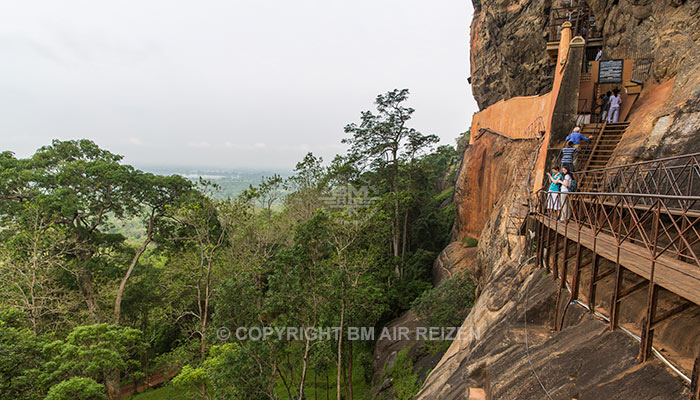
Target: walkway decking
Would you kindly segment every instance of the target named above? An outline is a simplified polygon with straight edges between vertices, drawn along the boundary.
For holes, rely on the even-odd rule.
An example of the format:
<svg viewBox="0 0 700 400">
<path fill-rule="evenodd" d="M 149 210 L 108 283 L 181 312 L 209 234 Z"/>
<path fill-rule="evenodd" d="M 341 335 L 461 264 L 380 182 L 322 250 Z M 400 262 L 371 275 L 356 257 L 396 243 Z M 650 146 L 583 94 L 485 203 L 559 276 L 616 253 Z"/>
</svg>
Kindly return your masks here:
<svg viewBox="0 0 700 400">
<path fill-rule="evenodd" d="M 700 267 L 681 261 L 674 257 L 666 255 L 661 255 L 653 262 L 648 259 L 649 250 L 641 246 L 629 243 L 620 244 L 619 262 L 621 266 L 648 280 L 652 280 L 652 269 L 653 267 L 654 282 L 668 290 L 700 306 Z M 596 233 L 591 229 L 580 225 L 575 222 L 564 223 L 548 217 L 536 216 L 537 220 L 549 229 L 553 230 L 573 241 L 578 243 L 599 255 L 613 262 L 618 262 L 617 242 L 613 236 L 603 233 Z"/>
</svg>

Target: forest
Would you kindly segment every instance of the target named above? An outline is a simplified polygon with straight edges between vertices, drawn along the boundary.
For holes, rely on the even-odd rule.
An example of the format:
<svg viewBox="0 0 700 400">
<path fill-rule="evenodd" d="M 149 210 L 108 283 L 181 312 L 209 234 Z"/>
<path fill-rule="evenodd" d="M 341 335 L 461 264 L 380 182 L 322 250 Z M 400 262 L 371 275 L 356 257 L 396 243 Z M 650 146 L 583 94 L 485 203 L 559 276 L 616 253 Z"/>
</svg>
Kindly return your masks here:
<svg viewBox="0 0 700 400">
<path fill-rule="evenodd" d="M 409 90 L 403 89 L 380 94 L 375 101 L 376 109 L 362 112 L 358 121 L 345 126 L 347 152 L 327 162 L 309 152 L 287 178 L 272 174 L 235 197 L 222 197 L 216 184 L 202 179 L 195 183 L 179 175 L 165 176 L 144 172 L 124 163 L 122 157 L 88 140 L 55 140 L 24 159 L 8 151 L 0 155 L 0 399 L 123 399 L 124 387 L 137 385 L 156 375 L 173 379 L 169 385 L 186 399 L 255 399 L 366 398 L 372 372 L 373 341 L 349 341 L 346 336 L 285 338 L 274 335 L 260 340 L 239 340 L 234 333 L 241 328 L 307 328 L 338 327 L 343 334 L 350 327 L 382 327 L 411 308 L 429 317 L 433 325 L 458 326 L 473 298 L 470 277 L 458 277 L 434 289 L 430 270 L 437 255 L 449 243 L 454 216 L 453 186 L 461 155 L 454 146 L 437 146 L 438 138 L 409 127 L 414 110 L 407 105 Z M 410 398 L 419 384 L 408 369 L 395 368 L 396 398 Z M 137 221 L 138 229 L 123 230 L 124 221 Z M 404 368 L 411 360 L 396 361 Z"/>
</svg>

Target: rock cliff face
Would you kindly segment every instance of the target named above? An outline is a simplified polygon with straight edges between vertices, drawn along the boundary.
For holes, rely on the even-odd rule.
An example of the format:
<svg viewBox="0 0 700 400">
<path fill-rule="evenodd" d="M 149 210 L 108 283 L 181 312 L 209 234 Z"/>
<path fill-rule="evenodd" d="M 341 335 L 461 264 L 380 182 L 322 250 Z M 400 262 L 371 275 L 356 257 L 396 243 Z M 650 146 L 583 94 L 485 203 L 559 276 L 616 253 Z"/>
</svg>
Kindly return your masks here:
<svg viewBox="0 0 700 400">
<path fill-rule="evenodd" d="M 458 239 L 468 236 L 478 238 L 496 203 L 511 186 L 517 178 L 517 174 L 528 154 L 535 151 L 539 143 L 537 140 L 514 140 L 494 132 L 484 131 L 466 150 L 455 187 L 454 199 L 458 216 L 454 226 Z"/>
<path fill-rule="evenodd" d="M 543 94 L 551 91 L 553 72 L 546 50 L 546 38 L 544 34 L 551 6 L 551 0 L 531 0 L 527 1 L 507 0 L 473 0 L 475 12 L 471 27 L 471 50 L 470 55 L 473 93 L 481 110 L 500 100 L 518 96 Z"/>
<path fill-rule="evenodd" d="M 680 399 L 689 397 L 689 388 L 675 373 L 655 358 L 644 364 L 637 364 L 638 342 L 620 330 L 610 331 L 603 315 L 593 315 L 575 303 L 570 307 L 562 330 L 556 333 L 552 328 L 554 301 L 558 288 L 552 277 L 528 263 L 524 238 L 510 235 L 507 228 L 512 203 L 524 202 L 515 186 L 518 152 L 533 150 L 494 133 L 484 135 L 466 150 L 455 193 L 457 214 L 455 239 L 472 236 L 480 238 L 476 258 L 468 264 L 478 282 L 479 294 L 475 305 L 464 322 L 463 329 L 478 333 L 454 342 L 424 383 L 416 399 L 470 399 L 486 392 L 488 399 Z M 651 73 L 629 117 L 630 124 L 611 161 L 616 164 L 700 151 L 700 0 L 588 0 L 589 4 L 604 35 L 604 58 L 650 59 Z M 473 92 L 480 107 L 484 108 L 502 99 L 544 93 L 550 90 L 553 74 L 545 49 L 545 29 L 550 9 L 561 5 L 561 0 L 474 0 L 475 13 L 472 25 L 471 59 Z M 695 354 L 700 343 L 688 341 L 700 327 L 700 312 L 694 311 L 657 332 L 660 352 L 672 357 L 681 353 Z M 631 329 L 639 324 L 641 316 L 632 312 L 636 306 L 622 313 L 621 326 Z M 465 262 L 450 248 L 437 266 L 449 271 L 451 260 L 461 265 Z M 676 357 L 675 361 L 687 375 L 692 368 L 692 358 Z M 628 298 L 631 303 L 646 304 L 643 293 L 640 298 Z M 609 296 L 604 293 L 598 301 L 608 301 Z"/>
<path fill-rule="evenodd" d="M 651 59 L 651 80 L 646 83 L 641 98 L 629 118 L 631 124 L 617 150 L 615 163 L 649 159 L 700 151 L 697 135 L 700 131 L 700 36 L 700 2 L 689 0 L 588 0 L 593 12 L 603 28 L 604 41 L 604 55 L 609 58 Z"/>
</svg>

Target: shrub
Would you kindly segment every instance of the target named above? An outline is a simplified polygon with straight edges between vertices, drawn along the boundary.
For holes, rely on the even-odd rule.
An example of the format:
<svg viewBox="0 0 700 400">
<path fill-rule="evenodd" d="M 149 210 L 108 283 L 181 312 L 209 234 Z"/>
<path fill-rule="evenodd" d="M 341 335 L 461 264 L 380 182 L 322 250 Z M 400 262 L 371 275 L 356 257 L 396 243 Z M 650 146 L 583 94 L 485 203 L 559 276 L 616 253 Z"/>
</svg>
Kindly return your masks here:
<svg viewBox="0 0 700 400">
<path fill-rule="evenodd" d="M 444 281 L 438 286 L 426 291 L 413 302 L 412 308 L 416 311 L 420 318 L 427 322 L 428 326 L 451 327 L 460 326 L 467 315 L 474 302 L 475 288 L 470 272 L 463 271 L 452 277 Z"/>
<path fill-rule="evenodd" d="M 391 367 L 389 373 L 392 378 L 392 384 L 394 393 L 397 400 L 409 400 L 413 398 L 420 388 L 419 376 L 413 372 L 413 363 L 409 355 L 409 349 L 404 349 L 399 352 L 395 361 Z"/>
<path fill-rule="evenodd" d="M 467 236 L 466 236 L 462 239 L 462 243 L 464 243 L 466 247 L 470 248 L 473 247 L 477 247 L 478 243 L 478 240 L 475 238 Z"/>
</svg>

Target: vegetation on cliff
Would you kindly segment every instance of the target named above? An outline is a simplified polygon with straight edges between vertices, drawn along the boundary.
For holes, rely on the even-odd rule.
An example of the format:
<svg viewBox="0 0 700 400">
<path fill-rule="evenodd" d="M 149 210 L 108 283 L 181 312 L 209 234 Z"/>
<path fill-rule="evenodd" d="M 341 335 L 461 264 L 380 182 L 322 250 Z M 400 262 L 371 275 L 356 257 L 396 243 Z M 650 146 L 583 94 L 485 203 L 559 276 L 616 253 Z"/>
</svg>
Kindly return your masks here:
<svg viewBox="0 0 700 400">
<path fill-rule="evenodd" d="M 0 153 L 0 277 L 0 340 L 4 351 L 0 353 L 0 397 L 20 399 L 121 398 L 121 387 L 158 373 L 181 369 L 174 382 L 194 397 L 243 399 L 302 398 L 311 386 L 316 394 L 323 388 L 347 399 L 364 392 L 371 373 L 372 341 L 344 341 L 347 327 L 379 327 L 408 309 L 415 298 L 431 287 L 431 266 L 438 252 L 447 244 L 455 208 L 447 206 L 451 192 L 444 179 L 454 176 L 456 150 L 448 145 L 431 150 L 437 139 L 407 126 L 414 109 L 405 106 L 408 90 L 395 90 L 376 97 L 377 112 L 363 111 L 360 123 L 348 125 L 350 150 L 325 166 L 320 158 L 308 153 L 287 180 L 275 175 L 229 200 L 215 196 L 216 186 L 204 181 L 197 185 L 179 176 L 163 176 L 146 173 L 123 163 L 121 157 L 86 140 L 55 141 L 28 158 L 16 158 L 11 152 Z M 273 334 L 257 340 L 238 336 L 240 332 L 284 327 L 308 328 L 339 327 L 343 333 L 337 337 L 284 337 Z M 129 238 L 121 228 L 125 223 L 139 235 Z"/>
</svg>

